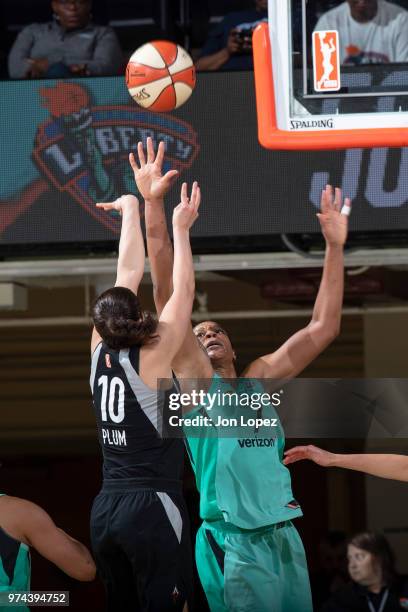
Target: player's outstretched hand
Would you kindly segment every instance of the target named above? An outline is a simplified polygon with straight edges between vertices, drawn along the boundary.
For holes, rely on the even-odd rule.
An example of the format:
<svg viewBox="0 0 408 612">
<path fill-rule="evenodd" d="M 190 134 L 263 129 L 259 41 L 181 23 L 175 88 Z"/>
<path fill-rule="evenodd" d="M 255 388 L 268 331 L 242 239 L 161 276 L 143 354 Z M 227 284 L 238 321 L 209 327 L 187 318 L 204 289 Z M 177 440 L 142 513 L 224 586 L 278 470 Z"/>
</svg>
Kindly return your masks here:
<svg viewBox="0 0 408 612">
<path fill-rule="evenodd" d="M 123 195 L 113 202 L 109 203 L 104 202 L 102 203 L 97 203 L 96 207 L 100 208 L 106 211 L 110 211 L 114 210 L 122 214 L 125 209 L 136 209 L 139 213 L 139 202 L 137 198 L 131 194 Z"/>
<path fill-rule="evenodd" d="M 322 193 L 321 200 L 321 212 L 317 214 L 326 243 L 332 245 L 343 246 L 346 242 L 348 230 L 348 217 L 351 211 L 351 201 L 348 197 L 342 203 L 342 196 L 341 189 L 337 188 L 333 191 L 333 187 L 328 184 Z"/>
<path fill-rule="evenodd" d="M 175 208 L 173 212 L 173 228 L 176 228 L 189 230 L 197 218 L 198 216 L 198 210 L 201 199 L 201 195 L 200 188 L 197 182 L 194 182 L 192 187 L 190 199 L 188 195 L 187 183 L 183 183 L 181 189 L 181 201 Z"/>
<path fill-rule="evenodd" d="M 147 160 L 146 158 L 142 142 L 138 142 L 138 157 L 140 167 L 137 165 L 134 154 L 130 152 L 129 161 L 132 168 L 138 189 L 143 198 L 148 201 L 161 200 L 171 187 L 178 174 L 178 170 L 169 170 L 163 177 L 162 171 L 165 149 L 165 145 L 162 140 L 159 144 L 156 155 L 151 137 L 148 137 L 146 142 L 147 154 Z"/>
<path fill-rule="evenodd" d="M 285 456 L 283 463 L 287 465 L 298 461 L 307 459 L 312 461 L 321 466 L 326 467 L 333 465 L 334 458 L 334 454 L 312 445 L 306 446 L 297 446 L 285 452 Z"/>
</svg>

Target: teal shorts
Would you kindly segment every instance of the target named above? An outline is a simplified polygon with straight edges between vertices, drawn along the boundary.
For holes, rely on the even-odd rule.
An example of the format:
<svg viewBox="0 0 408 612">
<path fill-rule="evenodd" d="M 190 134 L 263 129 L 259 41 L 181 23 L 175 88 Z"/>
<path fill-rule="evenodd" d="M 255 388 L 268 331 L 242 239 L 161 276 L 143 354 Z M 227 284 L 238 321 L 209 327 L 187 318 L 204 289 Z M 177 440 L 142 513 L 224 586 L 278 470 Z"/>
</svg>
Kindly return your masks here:
<svg viewBox="0 0 408 612">
<path fill-rule="evenodd" d="M 196 560 L 198 571 L 209 605 L 211 612 L 312 612 L 312 602 L 306 558 L 302 542 L 296 529 L 290 521 L 255 530 L 244 530 L 234 527 L 220 521 L 203 523 L 197 534 L 196 547 Z"/>
</svg>

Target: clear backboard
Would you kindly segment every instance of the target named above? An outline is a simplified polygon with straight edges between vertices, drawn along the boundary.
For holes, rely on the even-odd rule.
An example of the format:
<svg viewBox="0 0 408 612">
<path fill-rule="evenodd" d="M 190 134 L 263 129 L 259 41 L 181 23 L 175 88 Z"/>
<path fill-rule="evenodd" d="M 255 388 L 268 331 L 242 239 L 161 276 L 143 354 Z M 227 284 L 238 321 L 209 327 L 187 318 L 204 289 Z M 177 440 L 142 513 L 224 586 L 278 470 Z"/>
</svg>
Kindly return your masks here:
<svg viewBox="0 0 408 612">
<path fill-rule="evenodd" d="M 269 0 L 268 24 L 264 23 L 257 27 L 253 36 L 253 45 L 259 140 L 264 147 L 272 149 L 338 149 L 354 147 L 397 147 L 408 146 L 408 12 L 404 6 L 408 0 L 398 0 L 399 4 L 392 4 L 392 13 L 383 15 L 382 0 L 366 0 L 362 2 L 327 0 Z M 357 4 L 363 12 L 355 14 L 353 4 Z"/>
</svg>

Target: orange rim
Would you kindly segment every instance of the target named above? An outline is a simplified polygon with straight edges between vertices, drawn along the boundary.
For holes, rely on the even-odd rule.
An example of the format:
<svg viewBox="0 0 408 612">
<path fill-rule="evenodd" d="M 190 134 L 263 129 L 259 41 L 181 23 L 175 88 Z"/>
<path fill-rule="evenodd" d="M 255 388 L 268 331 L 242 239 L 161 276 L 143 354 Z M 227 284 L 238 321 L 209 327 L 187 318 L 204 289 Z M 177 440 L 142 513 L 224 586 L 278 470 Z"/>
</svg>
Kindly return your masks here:
<svg viewBox="0 0 408 612">
<path fill-rule="evenodd" d="M 295 150 L 313 150 L 359 148 L 388 147 L 401 147 L 408 146 L 408 128 L 393 128 L 361 129 L 303 132 L 293 132 L 286 130 L 282 130 L 277 127 L 274 85 L 272 75 L 272 64 L 268 25 L 266 22 L 256 26 L 253 36 L 253 48 L 256 100 L 258 124 L 258 138 L 261 145 L 268 149 Z"/>
</svg>

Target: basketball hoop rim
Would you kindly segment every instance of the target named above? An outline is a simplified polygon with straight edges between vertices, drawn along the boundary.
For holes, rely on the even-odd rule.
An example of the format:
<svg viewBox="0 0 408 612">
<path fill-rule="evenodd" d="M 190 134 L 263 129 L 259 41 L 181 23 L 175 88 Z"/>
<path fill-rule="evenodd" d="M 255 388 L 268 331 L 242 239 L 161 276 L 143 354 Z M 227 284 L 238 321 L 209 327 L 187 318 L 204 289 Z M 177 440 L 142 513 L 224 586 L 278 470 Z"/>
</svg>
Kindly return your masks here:
<svg viewBox="0 0 408 612">
<path fill-rule="evenodd" d="M 269 28 L 267 23 L 261 23 L 255 29 L 253 35 L 253 51 L 256 103 L 258 122 L 258 138 L 261 145 L 267 149 L 278 150 L 329 150 L 355 148 L 394 147 L 401 147 L 408 146 L 408 129 L 402 128 L 388 128 L 366 129 L 299 131 L 294 132 L 278 129 L 276 115 L 275 90 L 273 80 L 272 53 L 269 35 Z"/>
</svg>

